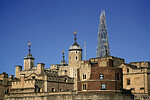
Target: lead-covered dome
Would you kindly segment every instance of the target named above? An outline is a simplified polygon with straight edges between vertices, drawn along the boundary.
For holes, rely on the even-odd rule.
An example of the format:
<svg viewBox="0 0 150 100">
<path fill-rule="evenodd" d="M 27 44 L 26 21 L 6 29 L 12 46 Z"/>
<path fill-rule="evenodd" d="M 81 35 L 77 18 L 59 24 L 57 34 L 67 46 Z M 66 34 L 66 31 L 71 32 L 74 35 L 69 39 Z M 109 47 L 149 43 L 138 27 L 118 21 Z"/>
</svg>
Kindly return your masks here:
<svg viewBox="0 0 150 100">
<path fill-rule="evenodd" d="M 65 56 L 64 55 L 64 50 L 62 51 L 63 55 L 63 59 L 59 65 L 62 66 L 68 66 L 67 62 L 64 60 Z"/>
<path fill-rule="evenodd" d="M 63 59 L 59 65 L 66 66 L 68 65 L 66 61 Z"/>
<path fill-rule="evenodd" d="M 69 49 L 69 51 L 76 50 L 82 51 L 82 49 L 76 42 L 75 40 L 75 42 Z"/>
<path fill-rule="evenodd" d="M 26 57 L 23 58 L 28 59 L 34 59 L 31 53 L 29 53 L 29 55 L 28 53 Z"/>
</svg>

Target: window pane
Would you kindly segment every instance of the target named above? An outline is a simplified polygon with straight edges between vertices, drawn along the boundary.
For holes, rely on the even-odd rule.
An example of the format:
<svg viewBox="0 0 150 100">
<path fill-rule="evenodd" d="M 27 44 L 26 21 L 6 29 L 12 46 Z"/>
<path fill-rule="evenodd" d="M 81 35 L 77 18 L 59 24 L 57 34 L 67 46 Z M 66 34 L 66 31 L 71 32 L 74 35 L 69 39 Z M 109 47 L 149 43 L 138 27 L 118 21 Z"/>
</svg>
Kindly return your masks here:
<svg viewBox="0 0 150 100">
<path fill-rule="evenodd" d="M 102 90 L 106 90 L 106 84 L 101 84 L 101 88 Z"/>
<path fill-rule="evenodd" d="M 103 74 L 100 74 L 100 79 L 103 79 Z"/>
</svg>

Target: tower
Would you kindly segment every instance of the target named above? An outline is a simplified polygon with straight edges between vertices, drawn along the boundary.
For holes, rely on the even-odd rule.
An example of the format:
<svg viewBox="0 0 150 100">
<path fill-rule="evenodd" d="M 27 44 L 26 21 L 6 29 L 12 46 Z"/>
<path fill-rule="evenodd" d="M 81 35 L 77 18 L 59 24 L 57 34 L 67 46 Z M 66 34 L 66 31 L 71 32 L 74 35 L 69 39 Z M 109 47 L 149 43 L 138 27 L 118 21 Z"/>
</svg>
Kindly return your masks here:
<svg viewBox="0 0 150 100">
<path fill-rule="evenodd" d="M 63 59 L 59 65 L 62 66 L 67 66 L 68 65 L 64 58 L 65 58 L 64 53 L 64 49 L 62 52 L 63 55 Z"/>
<path fill-rule="evenodd" d="M 24 70 L 28 70 L 32 69 L 33 66 L 34 68 L 34 61 L 35 57 L 34 59 L 31 53 L 30 44 L 30 42 L 28 43 L 29 47 L 29 55 L 28 53 L 26 57 L 24 57 Z"/>
<path fill-rule="evenodd" d="M 105 11 L 102 11 L 100 17 L 100 21 L 98 33 L 98 37 L 97 48 L 97 57 L 105 57 L 110 56 L 109 42 L 108 39 L 107 28 L 106 24 Z"/>
<path fill-rule="evenodd" d="M 69 48 L 69 54 L 68 58 L 69 64 L 69 76 L 73 78 L 74 78 L 74 90 L 77 90 L 77 70 L 80 66 L 79 65 L 80 61 L 82 61 L 82 48 L 77 44 L 76 39 L 77 39 L 76 36 L 77 36 L 76 31 L 74 32 L 75 38 L 74 39 L 75 41 L 73 45 Z"/>
</svg>

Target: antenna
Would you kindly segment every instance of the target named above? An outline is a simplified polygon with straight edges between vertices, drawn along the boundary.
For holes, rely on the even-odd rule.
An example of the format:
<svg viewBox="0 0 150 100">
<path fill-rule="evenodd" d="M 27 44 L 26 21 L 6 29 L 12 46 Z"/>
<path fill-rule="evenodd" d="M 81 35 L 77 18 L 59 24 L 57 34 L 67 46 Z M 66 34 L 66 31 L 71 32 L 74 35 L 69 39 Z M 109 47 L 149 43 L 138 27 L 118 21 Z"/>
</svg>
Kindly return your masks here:
<svg viewBox="0 0 150 100">
<path fill-rule="evenodd" d="M 86 60 L 86 42 L 84 42 L 84 60 Z"/>
</svg>

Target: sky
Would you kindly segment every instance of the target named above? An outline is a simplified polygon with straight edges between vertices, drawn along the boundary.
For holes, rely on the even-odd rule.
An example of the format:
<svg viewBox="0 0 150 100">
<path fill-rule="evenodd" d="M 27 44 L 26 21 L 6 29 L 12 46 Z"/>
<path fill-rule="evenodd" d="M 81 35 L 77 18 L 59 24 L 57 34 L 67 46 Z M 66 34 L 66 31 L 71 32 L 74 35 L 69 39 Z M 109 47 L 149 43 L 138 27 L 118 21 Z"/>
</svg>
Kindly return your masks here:
<svg viewBox="0 0 150 100">
<path fill-rule="evenodd" d="M 28 42 L 31 42 L 31 52 L 35 60 L 35 67 L 37 63 L 45 63 L 45 68 L 49 68 L 51 64 L 59 64 L 62 59 L 62 50 L 66 51 L 65 52 L 65 59 L 68 63 L 68 52 L 69 48 L 74 42 L 74 35 L 73 33 L 75 29 L 77 33 L 77 42 L 84 50 L 84 42 L 86 42 L 86 59 L 92 58 L 96 58 L 97 42 L 98 34 L 99 20 L 100 14 L 102 10 L 105 10 L 107 28 L 111 55 L 117 57 L 125 59 L 126 63 L 132 62 L 143 61 L 150 61 L 150 23 L 150 0 L 0 0 L 0 73 L 6 72 L 10 75 L 15 74 L 15 66 L 19 65 L 23 66 L 23 59 L 28 53 Z M 84 52 L 83 57 L 84 59 Z"/>
</svg>

